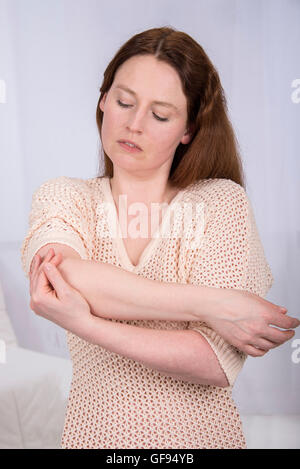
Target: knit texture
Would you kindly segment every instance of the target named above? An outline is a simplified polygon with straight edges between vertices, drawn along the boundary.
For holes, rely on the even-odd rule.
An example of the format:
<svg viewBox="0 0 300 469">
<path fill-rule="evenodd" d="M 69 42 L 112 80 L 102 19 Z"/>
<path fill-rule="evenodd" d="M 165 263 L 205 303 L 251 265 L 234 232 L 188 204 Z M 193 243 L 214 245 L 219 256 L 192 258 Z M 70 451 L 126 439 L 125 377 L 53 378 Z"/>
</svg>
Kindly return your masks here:
<svg viewBox="0 0 300 469">
<path fill-rule="evenodd" d="M 109 263 L 150 279 L 166 282 L 177 282 L 214 287 L 247 290 L 264 297 L 273 283 L 272 273 L 265 257 L 249 199 L 244 189 L 233 181 L 225 179 L 208 179 L 200 181 L 179 192 L 169 205 L 163 216 L 160 236 L 153 237 L 142 254 L 137 267 L 131 263 L 120 235 L 118 218 L 109 179 L 105 177 L 82 179 L 62 176 L 45 182 L 33 194 L 28 231 L 21 248 L 22 265 L 27 279 L 33 255 L 45 244 L 59 242 L 74 248 L 82 258 Z M 170 377 L 133 360 L 111 352 L 98 345 L 92 344 L 67 331 L 67 342 L 73 367 L 73 373 L 61 443 L 62 448 L 135 449 L 172 449 L 247 448 L 238 410 L 232 398 L 232 388 L 247 356 L 226 342 L 202 321 L 109 320 L 146 328 L 171 330 L 182 329 L 193 329 L 205 337 L 216 355 L 229 383 L 228 387 L 194 384 Z"/>
</svg>

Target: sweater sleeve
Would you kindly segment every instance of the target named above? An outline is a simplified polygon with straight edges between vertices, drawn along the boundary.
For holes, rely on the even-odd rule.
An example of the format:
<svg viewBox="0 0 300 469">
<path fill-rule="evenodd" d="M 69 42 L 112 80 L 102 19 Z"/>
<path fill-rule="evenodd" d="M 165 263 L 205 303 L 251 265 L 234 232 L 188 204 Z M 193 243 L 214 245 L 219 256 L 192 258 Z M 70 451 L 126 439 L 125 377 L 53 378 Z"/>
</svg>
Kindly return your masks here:
<svg viewBox="0 0 300 469">
<path fill-rule="evenodd" d="M 87 189 L 83 180 L 61 176 L 47 181 L 40 186 L 33 194 L 32 199 L 31 210 L 29 216 L 29 228 L 21 247 L 21 257 L 22 267 L 27 278 L 29 278 L 29 271 L 32 259 L 36 252 L 43 246 L 49 243 L 62 243 L 68 245 L 78 252 L 82 259 L 89 259 L 91 255 L 91 242 L 90 227 L 91 221 L 87 193 Z"/>
<path fill-rule="evenodd" d="M 265 256 L 263 247 L 261 242 L 250 202 L 244 189 L 233 181 L 221 179 L 213 187 L 204 203 L 206 207 L 206 220 L 203 235 L 198 247 L 193 254 L 193 261 L 188 282 L 195 284 L 218 288 L 227 288 L 245 290 L 264 297 L 272 285 L 273 277 Z M 192 321 L 188 325 L 189 329 L 195 330 L 204 336 L 214 351 L 231 387 L 232 387 L 247 357 L 245 353 L 228 343 L 204 322 Z"/>
</svg>

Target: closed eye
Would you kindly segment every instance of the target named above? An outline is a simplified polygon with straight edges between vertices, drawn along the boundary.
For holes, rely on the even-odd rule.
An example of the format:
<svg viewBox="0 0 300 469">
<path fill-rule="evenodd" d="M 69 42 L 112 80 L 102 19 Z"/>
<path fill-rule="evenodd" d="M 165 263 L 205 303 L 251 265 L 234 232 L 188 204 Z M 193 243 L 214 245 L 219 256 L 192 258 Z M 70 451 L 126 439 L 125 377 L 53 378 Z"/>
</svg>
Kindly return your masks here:
<svg viewBox="0 0 300 469">
<path fill-rule="evenodd" d="M 152 113 L 157 120 L 164 122 L 168 121 L 168 118 L 162 118 L 157 115 L 154 113 Z M 131 105 L 130 105 L 123 103 L 119 100 L 117 100 L 117 103 L 122 107 L 127 108 L 133 106 Z"/>
</svg>

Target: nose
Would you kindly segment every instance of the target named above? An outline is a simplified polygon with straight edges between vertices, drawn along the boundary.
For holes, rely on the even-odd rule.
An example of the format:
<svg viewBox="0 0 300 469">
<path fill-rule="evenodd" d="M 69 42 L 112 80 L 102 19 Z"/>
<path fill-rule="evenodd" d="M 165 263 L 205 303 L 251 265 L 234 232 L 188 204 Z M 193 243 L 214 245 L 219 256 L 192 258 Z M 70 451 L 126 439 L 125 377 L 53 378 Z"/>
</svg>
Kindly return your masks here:
<svg viewBox="0 0 300 469">
<path fill-rule="evenodd" d="M 127 122 L 127 128 L 130 132 L 135 133 L 141 133 L 143 128 L 143 117 L 141 113 L 139 112 L 135 112 L 133 109 Z"/>
</svg>

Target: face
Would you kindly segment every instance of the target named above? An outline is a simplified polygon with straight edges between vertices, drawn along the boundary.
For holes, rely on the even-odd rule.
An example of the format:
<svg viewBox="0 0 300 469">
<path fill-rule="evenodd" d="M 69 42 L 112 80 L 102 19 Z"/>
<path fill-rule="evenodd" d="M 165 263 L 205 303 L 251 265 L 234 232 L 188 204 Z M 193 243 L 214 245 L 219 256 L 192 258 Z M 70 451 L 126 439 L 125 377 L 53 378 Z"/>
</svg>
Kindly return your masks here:
<svg viewBox="0 0 300 469">
<path fill-rule="evenodd" d="M 148 175 L 159 170 L 169 172 L 175 151 L 179 143 L 187 144 L 191 137 L 186 128 L 187 114 L 187 101 L 183 93 L 180 79 L 175 69 L 164 62 L 160 62 L 153 56 L 133 56 L 121 65 L 117 71 L 111 88 L 103 97 L 100 103 L 100 109 L 104 112 L 102 126 L 102 144 L 105 152 L 110 158 L 116 170 L 116 166 L 128 171 L 142 175 Z M 118 141 L 127 139 L 134 142 L 142 149 L 138 152 L 130 152 L 123 148 Z M 168 105 L 159 104 L 154 101 L 168 103 Z"/>
</svg>

